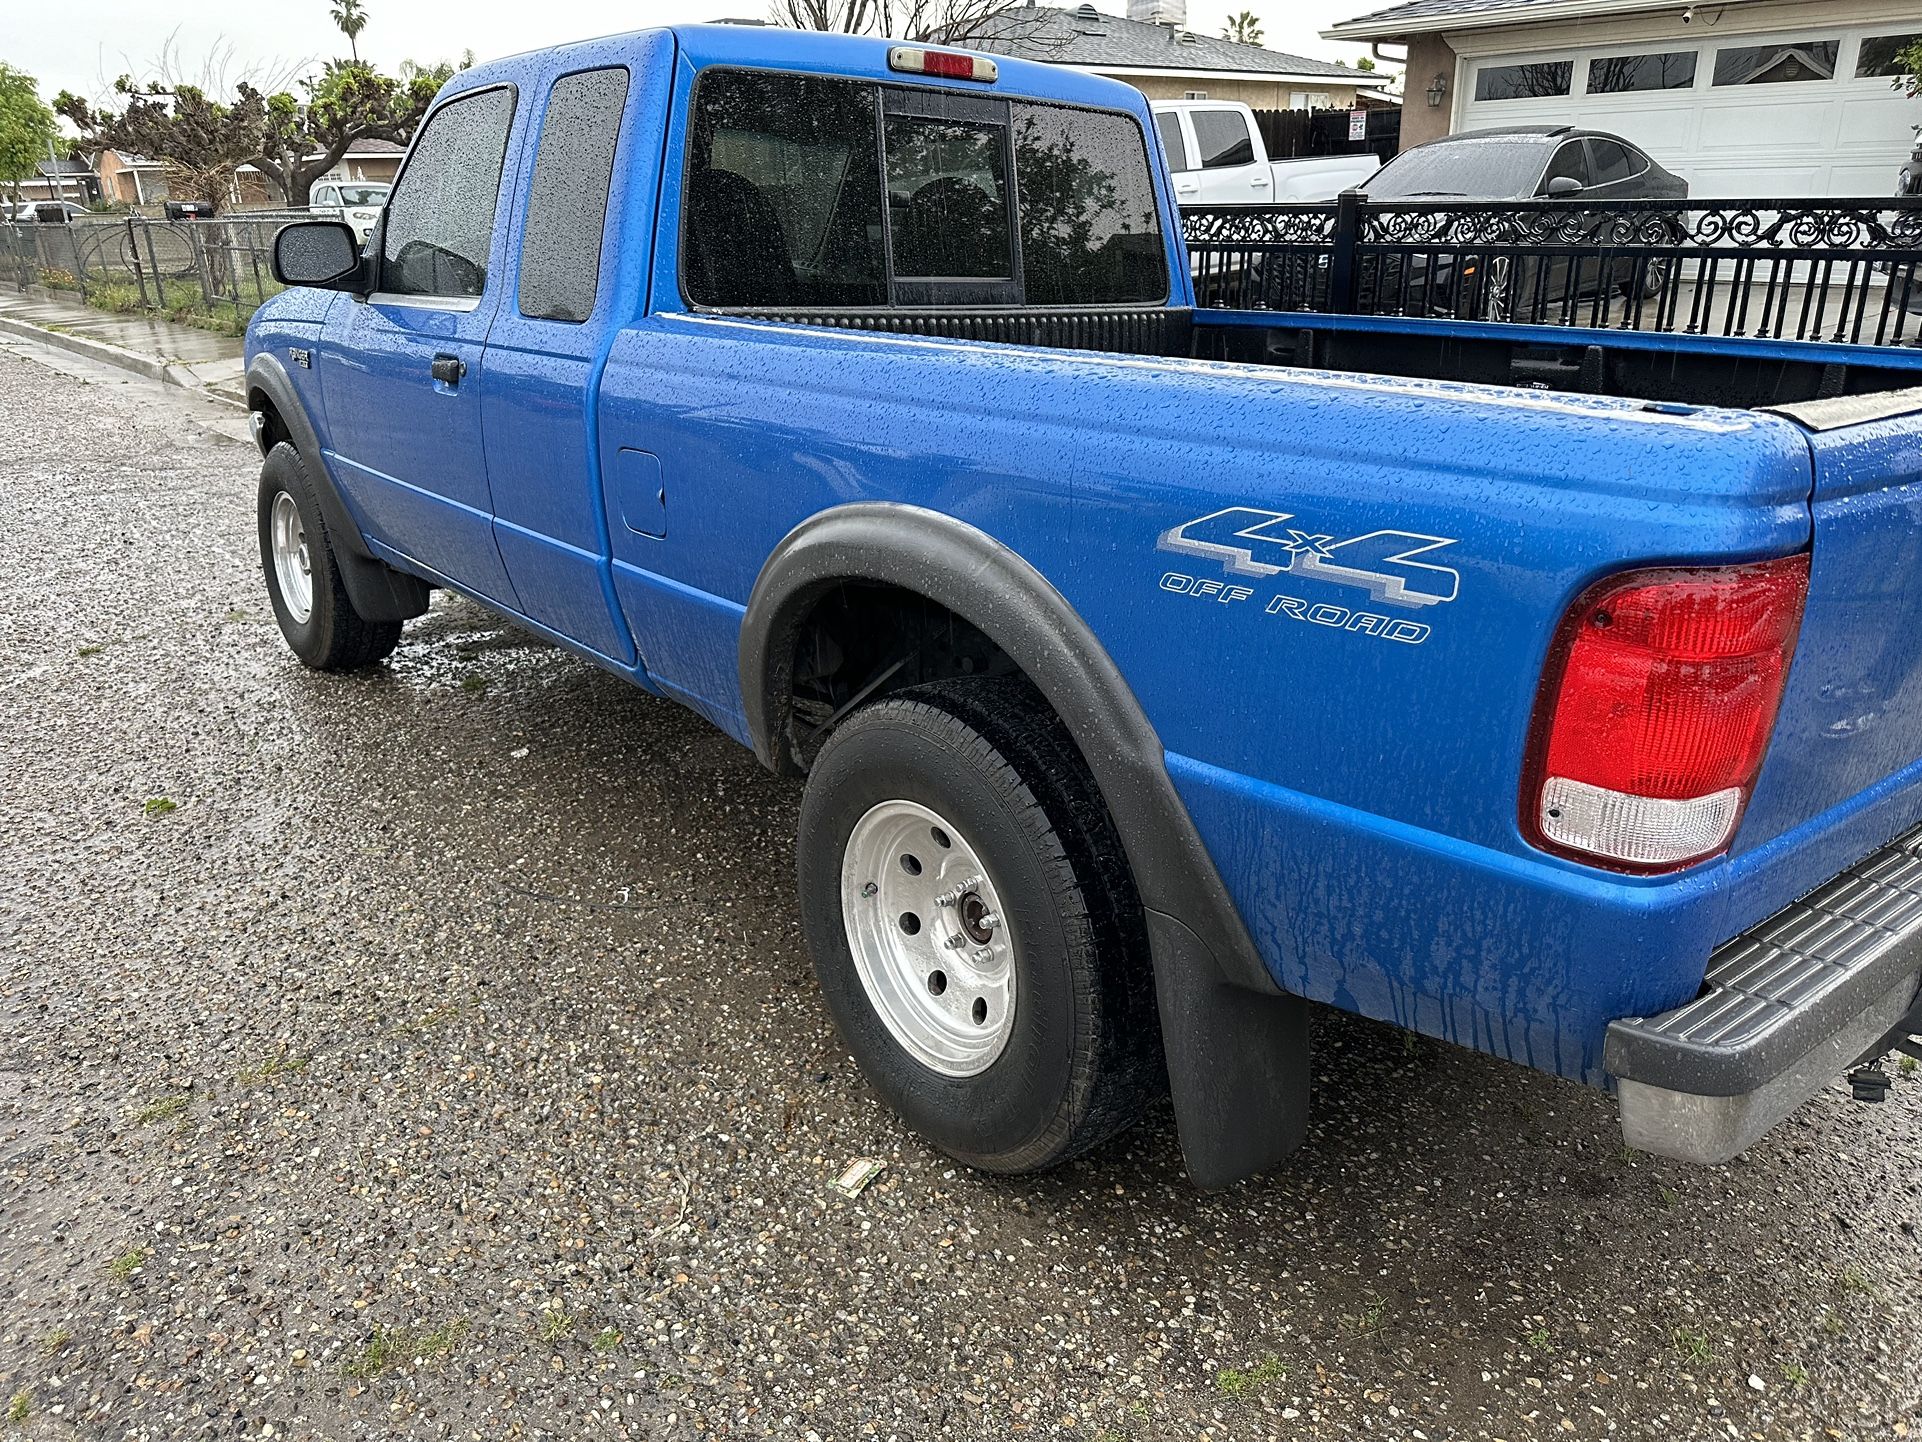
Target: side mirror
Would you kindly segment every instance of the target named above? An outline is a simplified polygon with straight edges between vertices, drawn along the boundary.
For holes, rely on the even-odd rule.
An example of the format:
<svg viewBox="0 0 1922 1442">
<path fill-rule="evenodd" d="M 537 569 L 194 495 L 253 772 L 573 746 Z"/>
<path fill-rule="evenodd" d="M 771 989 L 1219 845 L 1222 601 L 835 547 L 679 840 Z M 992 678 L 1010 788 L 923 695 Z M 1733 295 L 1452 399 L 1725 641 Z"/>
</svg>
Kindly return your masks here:
<svg viewBox="0 0 1922 1442">
<path fill-rule="evenodd" d="M 1561 198 L 1579 193 L 1586 188 L 1572 176 L 1560 175 L 1549 179 L 1542 193 L 1549 198 Z"/>
<path fill-rule="evenodd" d="M 286 224 L 275 235 L 272 253 L 272 269 L 275 279 L 284 285 L 355 291 L 361 288 L 362 275 L 360 245 L 351 227 L 339 221 L 311 221 Z"/>
</svg>

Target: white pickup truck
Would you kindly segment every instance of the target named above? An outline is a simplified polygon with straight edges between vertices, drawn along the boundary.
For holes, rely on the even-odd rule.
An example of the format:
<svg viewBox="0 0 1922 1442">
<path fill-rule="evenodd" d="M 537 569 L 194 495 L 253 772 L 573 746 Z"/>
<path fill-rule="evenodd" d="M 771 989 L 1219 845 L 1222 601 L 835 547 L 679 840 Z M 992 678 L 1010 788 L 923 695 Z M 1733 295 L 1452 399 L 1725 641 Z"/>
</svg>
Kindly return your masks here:
<svg viewBox="0 0 1922 1442">
<path fill-rule="evenodd" d="M 1380 158 L 1369 152 L 1271 161 L 1252 111 L 1243 103 L 1209 100 L 1155 101 L 1151 107 L 1168 159 L 1180 206 L 1253 205 L 1330 200 L 1346 189 L 1359 187 L 1380 168 Z"/>
</svg>

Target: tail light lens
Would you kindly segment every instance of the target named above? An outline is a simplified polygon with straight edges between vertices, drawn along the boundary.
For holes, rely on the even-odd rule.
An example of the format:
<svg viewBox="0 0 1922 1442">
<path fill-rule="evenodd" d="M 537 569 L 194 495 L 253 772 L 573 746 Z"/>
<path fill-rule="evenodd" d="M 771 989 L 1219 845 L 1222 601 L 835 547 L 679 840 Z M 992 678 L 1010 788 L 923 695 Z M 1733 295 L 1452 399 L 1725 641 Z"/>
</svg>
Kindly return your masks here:
<svg viewBox="0 0 1922 1442">
<path fill-rule="evenodd" d="M 1522 797 L 1522 825 L 1532 841 L 1546 849 L 1625 870 L 1662 871 L 1696 862 L 1725 848 L 1745 807 L 1772 733 L 1805 602 L 1809 560 L 1804 554 L 1767 562 L 1723 568 L 1632 572 L 1610 578 L 1581 595 L 1562 623 L 1543 678 Z"/>
</svg>

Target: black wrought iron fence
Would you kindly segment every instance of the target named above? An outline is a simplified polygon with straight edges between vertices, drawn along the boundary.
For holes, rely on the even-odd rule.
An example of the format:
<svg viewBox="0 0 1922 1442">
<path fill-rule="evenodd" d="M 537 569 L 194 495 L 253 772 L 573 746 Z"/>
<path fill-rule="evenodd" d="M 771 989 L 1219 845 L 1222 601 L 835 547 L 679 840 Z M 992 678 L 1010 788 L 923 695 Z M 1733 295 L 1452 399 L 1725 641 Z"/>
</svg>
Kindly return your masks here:
<svg viewBox="0 0 1922 1442">
<path fill-rule="evenodd" d="M 0 283 L 17 289 L 68 292 L 102 309 L 210 318 L 238 329 L 257 306 L 281 288 L 271 277 L 271 241 L 281 225 L 305 212 L 248 212 L 210 219 L 171 221 L 132 216 L 77 220 L 67 223 L 22 222 L 0 224 Z"/>
<path fill-rule="evenodd" d="M 1915 344 L 1922 334 L 1922 198 L 1821 201 L 1370 201 L 1351 193 L 1325 205 L 1194 208 L 1182 213 L 1199 306 L 1254 310 L 1405 316 L 1881 345 Z"/>
</svg>

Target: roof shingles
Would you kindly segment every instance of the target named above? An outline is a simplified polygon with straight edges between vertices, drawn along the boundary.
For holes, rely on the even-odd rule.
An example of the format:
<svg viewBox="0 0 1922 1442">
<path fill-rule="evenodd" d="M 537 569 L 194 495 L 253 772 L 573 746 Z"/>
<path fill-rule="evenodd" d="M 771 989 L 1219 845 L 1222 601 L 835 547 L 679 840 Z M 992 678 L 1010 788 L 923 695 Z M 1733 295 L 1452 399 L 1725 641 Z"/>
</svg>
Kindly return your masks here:
<svg viewBox="0 0 1922 1442">
<path fill-rule="evenodd" d="M 969 47 L 1028 59 L 1095 68 L 1163 69 L 1172 71 L 1255 72 L 1297 77 L 1348 80 L 1364 85 L 1378 82 L 1379 77 L 1338 64 L 1232 42 L 1103 13 L 1090 13 L 1090 7 L 1073 10 L 1027 4 L 1003 12 L 997 19 L 998 34 L 970 40 Z"/>
</svg>

